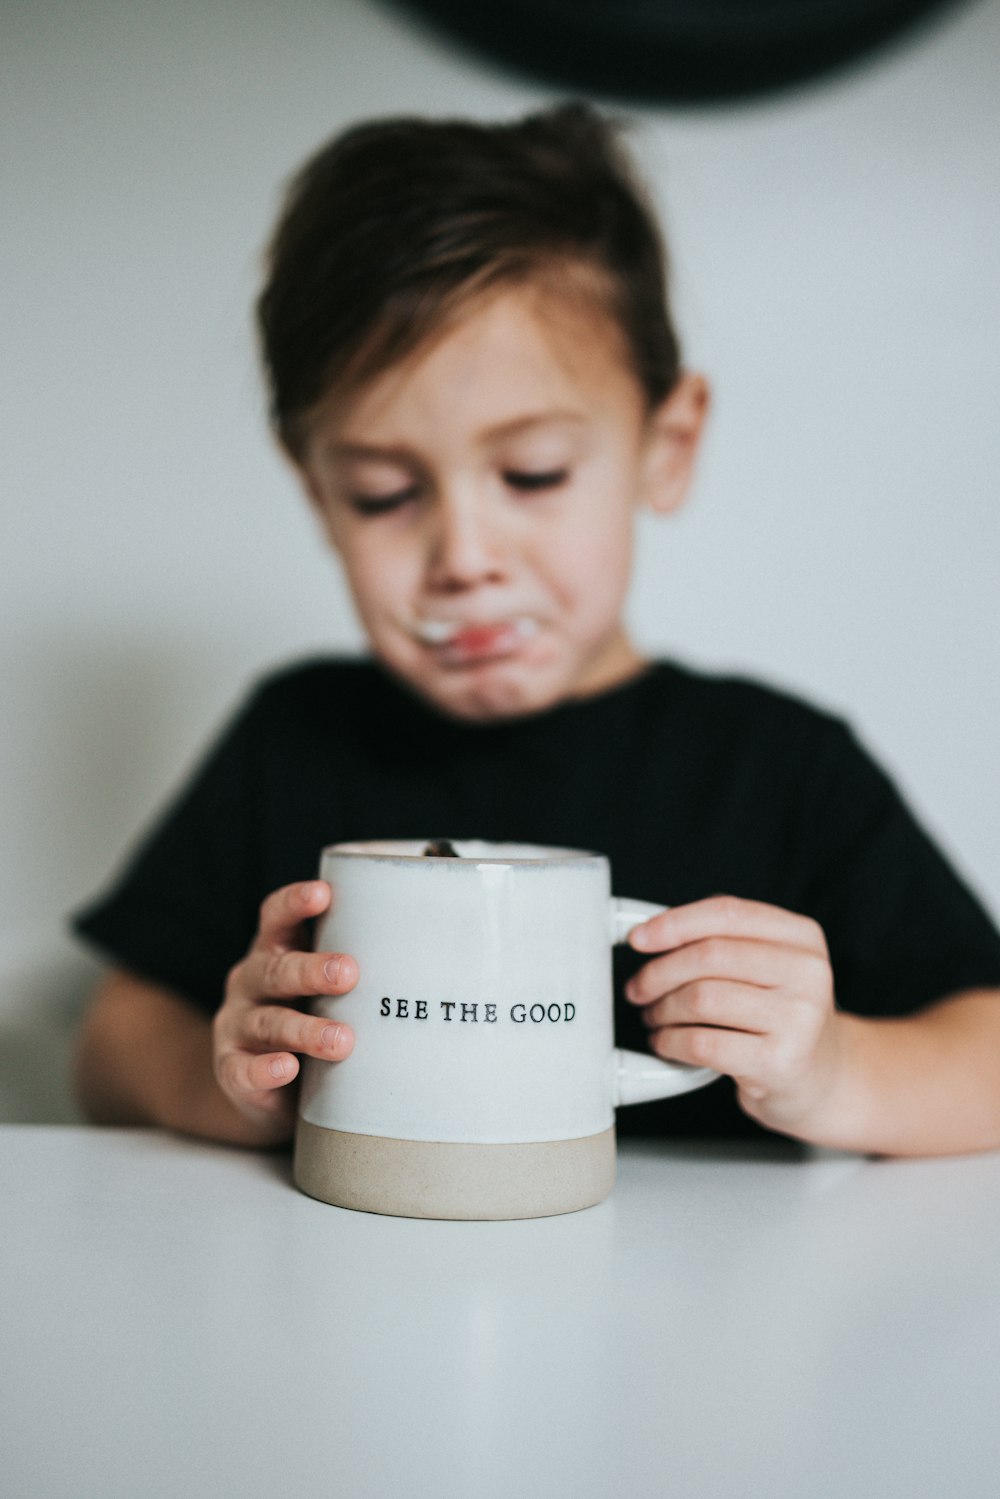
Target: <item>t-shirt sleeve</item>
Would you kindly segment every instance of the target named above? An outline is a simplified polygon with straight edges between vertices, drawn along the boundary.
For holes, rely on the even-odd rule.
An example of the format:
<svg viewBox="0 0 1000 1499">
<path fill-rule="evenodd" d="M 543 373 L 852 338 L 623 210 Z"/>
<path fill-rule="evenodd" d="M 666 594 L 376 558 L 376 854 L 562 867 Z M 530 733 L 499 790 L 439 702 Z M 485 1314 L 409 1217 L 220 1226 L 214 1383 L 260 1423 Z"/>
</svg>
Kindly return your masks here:
<svg viewBox="0 0 1000 1499">
<path fill-rule="evenodd" d="M 840 1007 L 855 1013 L 886 1016 L 908 1013 L 965 988 L 1000 987 L 1000 935 L 985 909 L 925 831 L 887 775 L 877 766 L 845 725 L 837 723 L 815 779 L 806 839 L 816 857 L 803 905 L 822 925 L 827 936 Z"/>
<path fill-rule="evenodd" d="M 211 1014 L 220 1004 L 227 970 L 245 953 L 254 935 L 261 892 L 256 877 L 255 810 L 258 794 L 255 699 L 251 699 L 217 740 L 189 780 L 147 832 L 109 889 L 93 902 L 70 916 L 73 929 L 116 963 L 187 998 Z"/>
</svg>

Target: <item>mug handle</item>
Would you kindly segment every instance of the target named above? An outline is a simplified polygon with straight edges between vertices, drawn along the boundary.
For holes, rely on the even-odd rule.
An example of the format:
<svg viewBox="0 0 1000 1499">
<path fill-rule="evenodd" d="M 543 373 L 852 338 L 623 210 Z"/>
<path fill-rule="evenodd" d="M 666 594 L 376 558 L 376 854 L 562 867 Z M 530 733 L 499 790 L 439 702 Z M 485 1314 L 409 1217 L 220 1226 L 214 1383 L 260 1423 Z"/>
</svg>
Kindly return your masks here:
<svg viewBox="0 0 1000 1499">
<path fill-rule="evenodd" d="M 663 1060 L 647 1054 L 616 1048 L 613 1053 L 612 1086 L 612 1102 L 615 1107 L 667 1098 L 689 1092 L 713 1082 L 721 1075 L 715 1071 L 683 1063 Z M 650 917 L 661 913 L 665 907 L 650 902 L 626 898 L 612 897 L 610 903 L 610 940 L 613 946 L 625 943 L 634 928 Z"/>
</svg>

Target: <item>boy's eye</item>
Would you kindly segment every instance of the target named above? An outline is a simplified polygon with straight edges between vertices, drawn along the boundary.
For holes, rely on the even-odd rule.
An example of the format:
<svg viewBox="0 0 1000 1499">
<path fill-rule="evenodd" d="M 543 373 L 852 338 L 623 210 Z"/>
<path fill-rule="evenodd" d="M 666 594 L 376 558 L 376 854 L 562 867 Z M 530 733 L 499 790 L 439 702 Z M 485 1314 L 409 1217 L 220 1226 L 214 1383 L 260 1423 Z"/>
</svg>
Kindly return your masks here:
<svg viewBox="0 0 1000 1499">
<path fill-rule="evenodd" d="M 417 486 L 410 486 L 405 489 L 382 495 L 367 495 L 356 493 L 349 495 L 349 505 L 358 513 L 365 516 L 372 516 L 388 513 L 400 507 L 416 496 Z"/>
<path fill-rule="evenodd" d="M 566 468 L 536 472 L 516 471 L 505 471 L 504 481 L 513 488 L 524 491 L 532 491 L 555 487 L 566 480 L 568 473 Z"/>
</svg>

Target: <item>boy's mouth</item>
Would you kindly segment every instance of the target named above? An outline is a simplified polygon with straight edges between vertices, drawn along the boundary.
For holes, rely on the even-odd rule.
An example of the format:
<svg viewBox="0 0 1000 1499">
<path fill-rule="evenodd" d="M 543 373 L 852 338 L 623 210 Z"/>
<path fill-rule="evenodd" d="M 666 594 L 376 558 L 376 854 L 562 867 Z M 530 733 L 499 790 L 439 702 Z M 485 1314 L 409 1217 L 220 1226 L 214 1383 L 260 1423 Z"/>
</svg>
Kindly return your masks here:
<svg viewBox="0 0 1000 1499">
<path fill-rule="evenodd" d="M 445 664 L 459 665 L 509 656 L 537 634 L 540 627 L 537 620 L 529 616 L 517 616 L 486 622 L 451 622 L 432 619 L 420 619 L 414 622 L 413 633 L 419 641 L 433 650 Z"/>
</svg>

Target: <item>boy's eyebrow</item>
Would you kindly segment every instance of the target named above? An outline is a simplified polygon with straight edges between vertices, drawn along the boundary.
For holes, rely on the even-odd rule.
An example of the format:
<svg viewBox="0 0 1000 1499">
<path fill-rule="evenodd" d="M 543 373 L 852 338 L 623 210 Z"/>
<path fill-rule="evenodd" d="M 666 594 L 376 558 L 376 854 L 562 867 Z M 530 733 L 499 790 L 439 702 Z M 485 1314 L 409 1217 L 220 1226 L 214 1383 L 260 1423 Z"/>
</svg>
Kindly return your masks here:
<svg viewBox="0 0 1000 1499">
<path fill-rule="evenodd" d="M 477 440 L 483 442 L 514 435 L 534 427 L 550 424 L 566 424 L 583 425 L 586 419 L 582 414 L 569 410 L 556 410 L 549 412 L 530 414 L 483 429 L 475 435 Z M 327 449 L 328 456 L 335 458 L 359 458 L 408 459 L 414 456 L 413 450 L 404 444 L 372 444 L 355 441 L 348 438 L 330 443 Z"/>
<path fill-rule="evenodd" d="M 520 431 L 542 425 L 559 423 L 581 425 L 587 420 L 581 413 L 570 410 L 553 410 L 545 412 L 528 414 L 480 431 L 476 436 L 481 440 L 488 440 L 499 437 L 513 435 Z"/>
</svg>

